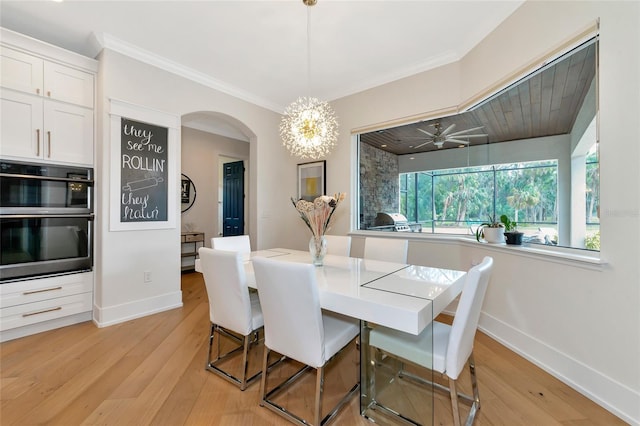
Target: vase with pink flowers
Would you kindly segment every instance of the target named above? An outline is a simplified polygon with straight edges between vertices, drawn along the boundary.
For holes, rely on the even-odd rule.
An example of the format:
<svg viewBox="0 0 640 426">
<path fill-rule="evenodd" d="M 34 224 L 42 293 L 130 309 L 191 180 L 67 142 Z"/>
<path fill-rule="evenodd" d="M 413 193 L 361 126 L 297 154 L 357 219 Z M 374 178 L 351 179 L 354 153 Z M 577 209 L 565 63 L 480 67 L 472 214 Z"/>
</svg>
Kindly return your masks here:
<svg viewBox="0 0 640 426">
<path fill-rule="evenodd" d="M 345 193 L 338 193 L 331 196 L 323 195 L 310 202 L 302 199 L 298 200 L 291 198 L 292 203 L 309 229 L 311 230 L 312 235 L 309 244 L 309 249 L 314 266 L 322 266 L 326 254 L 327 242 L 324 236 L 329 229 L 333 219 L 333 215 L 340 202 L 344 200 Z"/>
</svg>

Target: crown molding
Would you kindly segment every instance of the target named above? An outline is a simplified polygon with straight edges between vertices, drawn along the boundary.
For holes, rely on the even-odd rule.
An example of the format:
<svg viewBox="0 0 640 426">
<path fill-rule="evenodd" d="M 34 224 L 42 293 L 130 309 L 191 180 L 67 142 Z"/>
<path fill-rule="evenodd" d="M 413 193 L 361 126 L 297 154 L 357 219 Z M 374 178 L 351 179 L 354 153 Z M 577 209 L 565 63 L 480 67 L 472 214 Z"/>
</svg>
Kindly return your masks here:
<svg viewBox="0 0 640 426">
<path fill-rule="evenodd" d="M 94 73 L 98 71 L 98 61 L 88 57 L 31 37 L 8 29 L 0 26 L 0 39 L 3 45 L 27 53 L 36 54 L 51 61 L 73 66 L 82 70 Z"/>
<path fill-rule="evenodd" d="M 93 40 L 103 49 L 108 49 L 177 75 L 205 86 L 253 104 L 281 114 L 285 107 L 281 105 L 277 105 L 271 102 L 213 78 L 205 74 L 160 56 L 134 45 L 119 39 L 107 33 L 94 34 Z"/>
<path fill-rule="evenodd" d="M 364 81 L 357 85 L 353 86 L 347 90 L 341 89 L 341 92 L 330 92 L 324 97 L 330 100 L 334 100 L 348 96 L 390 83 L 446 65 L 460 61 L 462 57 L 454 51 L 448 51 L 436 57 L 430 58 L 429 60 L 388 73 L 381 77 Z"/>
</svg>

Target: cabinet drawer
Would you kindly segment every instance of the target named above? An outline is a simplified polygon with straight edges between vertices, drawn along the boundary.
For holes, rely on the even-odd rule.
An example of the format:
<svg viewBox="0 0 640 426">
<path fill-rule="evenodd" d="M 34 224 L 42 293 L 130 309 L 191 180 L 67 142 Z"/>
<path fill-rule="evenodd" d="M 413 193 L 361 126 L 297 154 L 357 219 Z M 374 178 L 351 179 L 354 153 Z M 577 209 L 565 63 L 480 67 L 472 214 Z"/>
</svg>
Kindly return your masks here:
<svg viewBox="0 0 640 426">
<path fill-rule="evenodd" d="M 93 272 L 86 273 L 72 274 L 54 277 L 14 282 L 0 284 L 0 308 L 6 308 L 16 306 L 57 298 L 84 293 L 92 292 L 93 288 Z"/>
<path fill-rule="evenodd" d="M 204 241 L 204 234 L 187 234 L 183 236 L 185 237 L 184 242 L 200 242 Z"/>
<path fill-rule="evenodd" d="M 40 322 L 47 321 L 92 310 L 93 292 L 74 295 L 4 308 L 0 309 L 0 331 L 2 331 L 33 324 Z"/>
</svg>

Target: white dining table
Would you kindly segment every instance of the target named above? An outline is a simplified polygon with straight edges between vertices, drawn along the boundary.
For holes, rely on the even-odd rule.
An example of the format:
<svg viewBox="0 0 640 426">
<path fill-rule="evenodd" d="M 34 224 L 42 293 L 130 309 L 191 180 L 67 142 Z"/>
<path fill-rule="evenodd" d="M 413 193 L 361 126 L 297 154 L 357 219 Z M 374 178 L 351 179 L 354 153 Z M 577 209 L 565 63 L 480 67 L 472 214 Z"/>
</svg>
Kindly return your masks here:
<svg viewBox="0 0 640 426">
<path fill-rule="evenodd" d="M 455 270 L 334 255 L 325 255 L 323 266 L 319 266 L 315 269 L 322 308 L 365 321 L 385 326 L 416 335 L 421 333 L 428 324 L 450 303 L 461 293 L 466 272 Z M 251 259 L 255 257 L 268 257 L 283 261 L 301 263 L 312 263 L 309 252 L 282 248 L 253 251 L 244 261 L 248 287 L 256 288 L 255 279 Z M 195 268 L 197 272 L 201 272 L 198 258 Z"/>
</svg>

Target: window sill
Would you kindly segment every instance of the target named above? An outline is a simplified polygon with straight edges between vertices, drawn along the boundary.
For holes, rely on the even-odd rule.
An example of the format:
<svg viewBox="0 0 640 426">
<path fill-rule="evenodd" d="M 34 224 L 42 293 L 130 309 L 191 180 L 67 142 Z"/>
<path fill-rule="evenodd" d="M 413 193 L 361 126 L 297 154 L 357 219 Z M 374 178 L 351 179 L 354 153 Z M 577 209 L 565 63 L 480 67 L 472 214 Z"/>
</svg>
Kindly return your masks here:
<svg viewBox="0 0 640 426">
<path fill-rule="evenodd" d="M 425 241 L 450 244 L 455 243 L 474 248 L 481 248 L 485 250 L 511 254 L 522 257 L 532 258 L 581 268 L 601 271 L 607 263 L 601 257 L 601 253 L 578 249 L 532 244 L 524 244 L 520 246 L 501 244 L 478 243 L 473 236 L 435 234 L 400 232 L 389 232 L 356 230 L 349 233 L 350 235 L 363 237 L 370 236 L 407 239 L 411 241 Z"/>
</svg>

